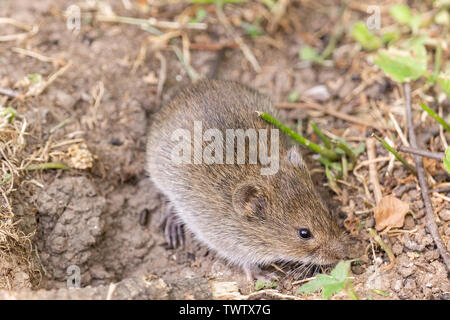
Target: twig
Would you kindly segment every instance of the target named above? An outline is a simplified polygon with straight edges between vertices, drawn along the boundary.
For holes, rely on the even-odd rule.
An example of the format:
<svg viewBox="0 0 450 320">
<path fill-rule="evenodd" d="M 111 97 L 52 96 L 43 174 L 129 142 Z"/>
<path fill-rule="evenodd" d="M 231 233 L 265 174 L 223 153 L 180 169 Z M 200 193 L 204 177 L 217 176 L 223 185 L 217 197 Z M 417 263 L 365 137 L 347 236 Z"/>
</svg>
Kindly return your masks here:
<svg viewBox="0 0 450 320">
<path fill-rule="evenodd" d="M 292 282 L 292 285 L 297 285 L 302 283 L 312 281 L 310 280 L 315 280 L 316 278 L 316 276 L 312 277 L 311 277 L 299 280 Z"/>
<path fill-rule="evenodd" d="M 376 205 L 382 198 L 382 194 L 380 185 L 378 180 L 378 176 L 375 164 L 372 160 L 374 160 L 376 156 L 375 147 L 375 140 L 372 138 L 368 138 L 366 144 L 367 148 L 368 160 L 371 161 L 369 165 L 369 176 L 370 182 L 372 185 L 374 193 L 375 201 Z"/>
<path fill-rule="evenodd" d="M 30 87 L 26 94 L 25 95 L 26 97 L 33 96 L 38 96 L 52 83 L 61 75 L 73 64 L 70 60 L 66 65 L 61 68 L 49 77 L 46 81 L 38 83 L 38 84 L 39 85 Z"/>
<path fill-rule="evenodd" d="M 0 17 L 0 24 L 9 24 L 14 25 L 14 26 L 23 30 L 24 30 L 28 31 L 24 33 L 19 33 L 7 35 L 4 35 L 0 36 L 0 42 L 5 41 L 21 40 L 29 36 L 31 36 L 37 33 L 39 29 L 37 25 L 30 25 L 16 20 L 11 18 Z"/>
<path fill-rule="evenodd" d="M 323 112 L 340 119 L 351 122 L 361 125 L 377 129 L 381 131 L 387 129 L 387 128 L 371 123 L 364 121 L 359 118 L 333 110 L 329 108 L 324 107 L 311 101 L 306 101 L 304 102 L 298 102 L 294 103 L 282 102 L 276 104 L 277 108 L 290 109 L 310 109 L 319 111 Z"/>
<path fill-rule="evenodd" d="M 142 42 L 138 55 L 133 65 L 131 72 L 133 75 L 137 71 L 138 67 L 142 64 L 146 56 L 147 48 L 148 44 L 152 44 L 152 50 L 157 51 L 161 49 L 166 47 L 168 42 L 172 39 L 180 36 L 182 32 L 178 31 L 171 31 L 157 36 L 151 35 L 146 38 Z"/>
<path fill-rule="evenodd" d="M 398 146 L 398 150 L 402 152 L 409 153 L 422 156 L 425 157 L 434 159 L 441 160 L 445 157 L 445 154 L 441 152 L 431 152 L 426 150 L 416 149 L 409 147 L 404 146 L 400 146 L 399 148 Z"/>
<path fill-rule="evenodd" d="M 56 58 L 48 57 L 36 52 L 17 47 L 15 47 L 11 50 L 16 53 L 34 58 L 40 61 L 47 62 L 55 62 L 59 60 L 60 59 Z"/>
<path fill-rule="evenodd" d="M 183 24 L 178 22 L 172 21 L 159 21 L 155 18 L 143 19 L 128 17 L 119 16 L 97 15 L 96 18 L 98 21 L 107 22 L 123 23 L 127 24 L 138 25 L 144 29 L 156 35 L 161 35 L 162 33 L 158 28 L 176 30 L 185 29 L 206 30 L 208 26 L 206 23 L 196 23 L 198 22 L 191 23 L 187 23 Z"/>
<path fill-rule="evenodd" d="M 273 298 L 279 299 L 292 300 L 300 300 L 300 298 L 295 296 L 282 294 L 278 291 L 274 289 L 265 289 L 263 290 L 257 291 L 252 293 L 248 295 L 243 295 L 239 297 L 239 299 L 246 300 L 253 299 L 257 299 L 261 296 L 267 295 Z"/>
<path fill-rule="evenodd" d="M 19 97 L 20 95 L 19 93 L 13 90 L 4 88 L 0 88 L 0 93 L 1 95 L 5 95 L 10 97 L 15 98 Z"/>
<path fill-rule="evenodd" d="M 185 61 L 183 55 L 181 51 L 177 46 L 173 45 L 171 47 L 175 54 L 182 64 L 188 74 L 188 75 L 192 81 L 196 81 L 197 80 L 201 77 L 191 65 Z"/>
<path fill-rule="evenodd" d="M 402 157 L 383 139 L 380 137 L 374 134 L 372 134 L 372 138 L 373 137 L 379 141 L 383 146 L 385 148 L 394 155 L 397 160 L 398 160 L 408 169 L 415 175 L 417 175 L 417 173 L 416 169 L 412 166 Z"/>
<path fill-rule="evenodd" d="M 223 11 L 222 6 L 218 4 L 216 8 L 217 17 L 224 27 L 229 36 L 233 37 L 235 42 L 239 45 L 241 50 L 246 58 L 252 66 L 255 72 L 259 73 L 262 70 L 256 58 L 253 54 L 251 50 L 245 43 L 240 36 L 239 36 L 234 32 L 230 23 L 226 17 Z"/>
<path fill-rule="evenodd" d="M 409 147 L 409 143 L 406 138 L 397 121 L 391 112 L 388 113 L 390 118 L 393 123 L 394 127 L 398 134 L 402 142 L 405 146 Z"/>
<path fill-rule="evenodd" d="M 190 49 L 195 50 L 215 51 L 219 51 L 226 48 L 235 48 L 239 46 L 237 42 L 233 41 L 234 42 L 222 43 L 191 43 L 190 45 Z"/>
<path fill-rule="evenodd" d="M 450 186 L 446 186 L 448 187 L 442 187 L 434 188 L 430 190 L 429 189 L 429 193 L 434 193 L 432 192 L 441 193 L 445 193 L 450 192 Z"/>
<path fill-rule="evenodd" d="M 278 2 L 271 7 L 272 18 L 269 22 L 269 24 L 268 28 L 269 32 L 274 32 L 276 27 L 282 18 L 285 14 L 290 1 L 291 0 L 279 0 Z"/>
<path fill-rule="evenodd" d="M 62 121 L 58 124 L 51 128 L 49 132 L 52 134 L 53 133 L 64 126 L 74 120 L 72 119 L 74 118 L 70 117 Z"/>
<path fill-rule="evenodd" d="M 381 270 L 389 270 L 393 268 L 395 264 L 395 256 L 390 249 L 387 244 L 385 244 L 381 237 L 377 234 L 375 230 L 371 228 L 368 228 L 368 230 L 370 234 L 373 238 L 387 254 L 390 261 L 389 265 L 382 267 Z"/>
<path fill-rule="evenodd" d="M 425 206 L 426 218 L 426 225 L 435 243 L 446 266 L 448 271 L 450 271 L 450 257 L 442 241 L 435 221 L 435 217 L 428 193 L 428 186 L 425 177 L 422 159 L 421 155 L 414 155 L 414 158 L 416 165 L 420 187 Z M 409 83 L 404 83 L 403 88 L 405 101 L 409 138 L 411 147 L 417 149 L 417 143 L 412 120 L 411 101 L 411 88 Z"/>
<path fill-rule="evenodd" d="M 106 299 L 107 300 L 111 300 L 116 288 L 117 284 L 113 283 L 110 283 L 107 294 Z"/>
<path fill-rule="evenodd" d="M 158 104 L 162 101 L 160 101 L 164 85 L 166 80 L 167 74 L 167 65 L 165 57 L 159 52 L 161 51 L 157 51 L 155 55 L 160 62 L 160 70 L 158 79 L 157 92 L 156 99 L 157 97 L 157 102 Z"/>
</svg>

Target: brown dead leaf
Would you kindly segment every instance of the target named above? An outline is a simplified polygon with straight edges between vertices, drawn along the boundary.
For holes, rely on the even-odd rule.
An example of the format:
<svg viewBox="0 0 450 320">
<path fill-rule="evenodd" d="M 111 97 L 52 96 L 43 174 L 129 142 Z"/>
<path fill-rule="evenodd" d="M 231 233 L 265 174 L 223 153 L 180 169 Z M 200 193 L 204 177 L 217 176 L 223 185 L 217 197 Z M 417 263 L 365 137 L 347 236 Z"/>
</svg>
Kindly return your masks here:
<svg viewBox="0 0 450 320">
<path fill-rule="evenodd" d="M 405 178 L 401 179 L 397 179 L 398 183 L 402 184 L 406 184 L 411 183 L 416 181 L 415 178 L 416 177 L 412 174 L 409 175 Z"/>
<path fill-rule="evenodd" d="M 438 162 L 436 159 L 424 158 L 423 159 L 423 164 L 426 170 L 433 176 L 435 176 L 441 168 L 437 165 L 443 161 Z"/>
<path fill-rule="evenodd" d="M 353 236 L 358 236 L 359 232 L 358 228 L 359 228 L 360 223 L 360 219 L 358 217 L 350 216 L 344 221 L 344 226 L 349 233 Z"/>
<path fill-rule="evenodd" d="M 399 199 L 392 195 L 387 196 L 383 197 L 376 207 L 374 216 L 375 220 L 375 226 L 378 231 L 385 229 L 385 228 L 390 229 L 395 227 L 399 228 L 403 226 L 406 213 L 409 211 L 409 204 Z"/>
</svg>

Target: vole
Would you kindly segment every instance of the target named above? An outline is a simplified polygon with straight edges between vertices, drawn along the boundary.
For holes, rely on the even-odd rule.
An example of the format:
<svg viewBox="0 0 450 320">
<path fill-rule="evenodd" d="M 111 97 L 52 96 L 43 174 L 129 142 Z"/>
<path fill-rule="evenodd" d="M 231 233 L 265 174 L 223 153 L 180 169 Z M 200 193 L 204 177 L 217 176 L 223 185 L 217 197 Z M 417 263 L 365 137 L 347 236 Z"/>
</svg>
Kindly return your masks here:
<svg viewBox="0 0 450 320">
<path fill-rule="evenodd" d="M 198 239 L 230 263 L 241 266 L 249 277 L 260 267 L 276 262 L 290 262 L 311 263 L 321 265 L 333 263 L 345 257 L 346 253 L 343 234 L 316 191 L 307 167 L 297 147 L 290 147 L 289 139 L 284 133 L 274 134 L 277 129 L 260 118 L 255 111 L 262 111 L 277 117 L 278 113 L 270 99 L 256 90 L 236 82 L 215 80 L 203 80 L 183 90 L 167 105 L 154 115 L 148 132 L 147 153 L 147 168 L 150 178 L 156 186 L 169 200 L 164 220 L 165 235 L 169 244 L 175 246 L 183 242 L 182 224 Z M 222 135 L 224 140 L 229 130 L 250 129 L 268 136 L 267 151 L 263 145 L 258 145 L 258 152 L 277 151 L 272 145 L 272 140 L 278 143 L 279 164 L 276 172 L 261 174 L 270 165 L 250 162 L 251 142 L 247 136 L 245 148 L 245 163 L 238 163 L 238 150 L 237 138 L 230 154 L 237 155 L 234 164 L 226 163 L 227 150 L 211 152 L 214 161 L 202 159 L 214 139 L 204 136 L 209 129 L 217 129 Z M 199 126 L 203 140 L 195 142 L 194 136 L 199 134 Z M 180 146 L 181 141 L 187 142 L 185 151 Z M 177 152 L 183 161 L 173 156 Z M 225 148 L 233 145 L 224 143 Z M 192 151 L 197 148 L 197 154 Z"/>
</svg>

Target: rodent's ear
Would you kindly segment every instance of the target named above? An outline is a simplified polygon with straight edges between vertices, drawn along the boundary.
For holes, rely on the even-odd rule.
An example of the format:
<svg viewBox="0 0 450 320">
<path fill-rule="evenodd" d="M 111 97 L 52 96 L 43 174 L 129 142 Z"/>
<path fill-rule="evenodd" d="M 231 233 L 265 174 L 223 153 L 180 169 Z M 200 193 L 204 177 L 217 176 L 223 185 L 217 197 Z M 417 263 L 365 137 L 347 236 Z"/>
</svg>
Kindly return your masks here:
<svg viewBox="0 0 450 320">
<path fill-rule="evenodd" d="M 235 211 L 239 214 L 245 215 L 248 219 L 257 218 L 264 218 L 267 207 L 267 199 L 266 192 L 265 188 L 261 186 L 256 183 L 250 182 L 246 182 L 239 184 L 233 192 L 232 197 L 232 203 Z"/>
<path fill-rule="evenodd" d="M 287 160 L 294 165 L 298 167 L 303 169 L 307 169 L 307 167 L 299 151 L 297 146 L 294 146 L 290 148 L 287 153 Z"/>
</svg>

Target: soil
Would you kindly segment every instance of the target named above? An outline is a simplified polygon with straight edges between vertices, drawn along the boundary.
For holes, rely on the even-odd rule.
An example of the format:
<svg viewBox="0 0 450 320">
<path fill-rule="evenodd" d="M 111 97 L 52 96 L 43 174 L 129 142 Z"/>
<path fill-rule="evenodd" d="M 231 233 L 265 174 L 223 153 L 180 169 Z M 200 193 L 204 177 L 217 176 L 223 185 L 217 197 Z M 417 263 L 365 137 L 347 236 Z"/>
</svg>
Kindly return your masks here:
<svg viewBox="0 0 450 320">
<path fill-rule="evenodd" d="M 22 270 L 13 273 L 14 282 L 10 290 L 0 290 L 0 298 L 65 299 L 194 299 L 219 298 L 212 289 L 214 284 L 235 281 L 241 294 L 245 295 L 255 291 L 240 270 L 217 258 L 188 234 L 186 248 L 168 249 L 158 226 L 165 200 L 151 183 L 145 171 L 145 135 L 149 116 L 172 97 L 178 89 L 191 83 L 189 75 L 172 50 L 164 48 L 161 52 L 167 61 L 167 78 L 160 102 L 157 96 L 157 80 L 160 75 L 160 63 L 153 50 L 149 49 L 141 65 L 133 72 L 133 67 L 142 43 L 150 34 L 132 25 L 84 21 L 78 35 L 67 29 L 63 12 L 73 1 L 1 1 L 0 16 L 40 26 L 37 34 L 20 42 L 0 42 L 0 87 L 12 87 L 29 74 L 40 73 L 45 79 L 60 68 L 62 64 L 42 61 L 13 51 L 14 47 L 33 49 L 49 57 L 54 57 L 74 64 L 41 94 L 14 106 L 28 120 L 32 135 L 29 140 L 29 148 L 37 148 L 51 138 L 53 142 L 81 138 L 94 158 L 93 167 L 83 170 L 45 170 L 36 175 L 28 175 L 25 180 L 37 180 L 43 187 L 29 183 L 15 195 L 14 208 L 22 230 L 26 233 L 36 231 L 31 241 L 37 250 L 42 272 L 30 275 Z M 385 239 L 396 256 L 396 264 L 390 271 L 384 271 L 379 268 L 387 258 L 370 240 L 364 227 L 354 241 L 369 247 L 368 259 L 353 266 L 355 289 L 360 296 L 375 299 L 450 299 L 450 285 L 447 273 L 431 237 L 426 230 L 421 196 L 415 184 L 409 189 L 402 190 L 386 181 L 384 168 L 380 170 L 381 184 L 411 204 L 413 215 L 407 215 L 404 229 L 416 231 Z M 358 69 L 351 76 L 341 76 L 343 70 L 359 57 L 357 53 L 343 52 L 344 67 L 321 68 L 298 64 L 298 47 L 307 43 L 308 38 L 281 30 L 269 41 L 267 37 L 245 38 L 260 64 L 263 71 L 256 73 L 238 48 L 226 50 L 217 71 L 217 78 L 238 80 L 269 94 L 274 101 L 286 101 L 291 91 L 304 92 L 319 85 L 325 85 L 330 95 L 313 98 L 342 101 L 358 86 Z M 366 209 L 357 191 L 347 190 L 347 206 L 341 206 L 327 186 L 320 189 L 334 215 L 343 223 L 349 212 Z M 330 22 L 328 15 L 336 16 L 338 8 L 327 13 L 295 7 L 304 33 L 315 33 Z M 335 133 L 364 138 L 371 130 L 325 115 L 313 120 L 319 125 Z M 218 54 L 214 51 L 191 50 L 192 67 L 202 74 L 208 74 Z M 211 42 L 230 41 L 219 24 L 213 23 L 210 31 L 189 31 L 190 40 Z M 434 206 L 442 233 L 449 236 L 449 204 L 444 201 L 435 201 Z M 366 89 L 367 95 L 379 98 L 382 94 L 395 92 L 389 80 L 381 78 Z M 186 9 L 186 5 L 172 4 L 155 9 L 161 19 L 169 20 Z M 148 17 L 149 13 L 125 9 L 120 1 L 106 1 L 118 16 Z M 67 290 L 70 266 L 77 266 L 81 273 L 81 290 Z M 287 295 L 294 295 L 299 285 L 292 285 L 293 279 L 281 277 L 276 289 Z M 365 106 L 351 99 L 340 111 L 356 111 L 362 117 L 370 115 Z M 293 110 L 283 112 L 290 119 L 306 119 L 319 113 Z M 357 217 L 367 228 L 374 224 L 372 214 L 365 213 Z M 105 87 L 99 106 L 95 107 L 96 87 Z M 408 175 L 402 167 L 396 167 L 393 174 L 399 180 Z M 327 181 L 322 171 L 313 175 L 321 186 Z M 385 155 L 383 148 L 378 148 L 378 155 Z M 229 8 L 226 12 L 232 19 L 233 10 Z M 249 15 L 256 15 L 254 11 L 245 11 Z M 305 298 L 320 298 L 312 294 Z M 69 119 L 62 127 L 54 128 Z"/>
</svg>

